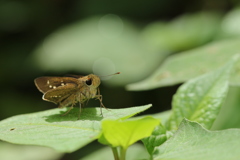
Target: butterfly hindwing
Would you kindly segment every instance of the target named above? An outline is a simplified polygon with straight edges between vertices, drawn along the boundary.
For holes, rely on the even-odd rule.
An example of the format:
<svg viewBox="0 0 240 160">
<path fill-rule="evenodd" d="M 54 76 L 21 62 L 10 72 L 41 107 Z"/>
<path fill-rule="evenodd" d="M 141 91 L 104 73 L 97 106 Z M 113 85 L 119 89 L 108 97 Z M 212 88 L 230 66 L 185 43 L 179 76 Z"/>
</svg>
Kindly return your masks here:
<svg viewBox="0 0 240 160">
<path fill-rule="evenodd" d="M 73 94 L 77 94 L 75 93 L 78 92 L 78 89 L 76 84 L 74 83 L 67 83 L 63 86 L 55 87 L 57 88 L 53 89 L 48 91 L 43 95 L 43 99 L 47 101 L 53 102 L 57 104 L 58 103 L 59 103 Z"/>
</svg>

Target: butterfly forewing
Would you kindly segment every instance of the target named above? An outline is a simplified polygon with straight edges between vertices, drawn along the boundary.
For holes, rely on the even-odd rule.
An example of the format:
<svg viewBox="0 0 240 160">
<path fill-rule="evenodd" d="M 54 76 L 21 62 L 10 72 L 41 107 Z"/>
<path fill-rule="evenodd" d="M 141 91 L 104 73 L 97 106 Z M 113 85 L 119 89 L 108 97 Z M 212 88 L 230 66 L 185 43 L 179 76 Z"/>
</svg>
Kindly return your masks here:
<svg viewBox="0 0 240 160">
<path fill-rule="evenodd" d="M 79 82 L 78 79 L 70 77 L 40 77 L 35 79 L 35 83 L 38 89 L 43 93 L 44 93 L 43 98 L 44 100 L 49 101 L 55 103 L 59 103 L 63 100 L 70 96 L 72 94 L 76 94 L 76 93 L 78 90 L 78 86 Z"/>
<path fill-rule="evenodd" d="M 64 76 L 68 77 L 77 78 L 77 79 L 85 76 L 79 75 L 68 74 Z"/>
<path fill-rule="evenodd" d="M 50 90 L 55 89 L 58 87 L 66 85 L 67 83 L 71 83 L 76 84 L 77 87 L 78 81 L 76 78 L 64 77 L 39 77 L 34 80 L 35 84 L 39 90 L 40 91 L 43 93 L 45 93 Z"/>
</svg>

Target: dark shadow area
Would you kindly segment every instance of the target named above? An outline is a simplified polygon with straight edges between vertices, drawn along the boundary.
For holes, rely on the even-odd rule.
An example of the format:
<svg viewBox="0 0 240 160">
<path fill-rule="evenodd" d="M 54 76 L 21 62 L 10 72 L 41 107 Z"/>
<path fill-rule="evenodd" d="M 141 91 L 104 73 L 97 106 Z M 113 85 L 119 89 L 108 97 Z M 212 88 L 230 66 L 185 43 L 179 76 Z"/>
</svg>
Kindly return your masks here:
<svg viewBox="0 0 240 160">
<path fill-rule="evenodd" d="M 59 114 L 55 114 L 48 116 L 44 116 L 43 119 L 44 117 L 46 121 L 52 123 L 50 122 L 54 122 L 71 121 L 81 121 L 86 120 L 97 121 L 101 121 L 103 118 L 101 114 L 97 115 L 97 113 L 96 108 L 86 108 L 82 109 L 82 111 L 79 118 L 78 119 L 79 112 L 79 108 L 74 108 L 66 115 L 62 115 L 65 114 L 67 110 L 66 108 L 66 111 L 59 111 Z"/>
</svg>

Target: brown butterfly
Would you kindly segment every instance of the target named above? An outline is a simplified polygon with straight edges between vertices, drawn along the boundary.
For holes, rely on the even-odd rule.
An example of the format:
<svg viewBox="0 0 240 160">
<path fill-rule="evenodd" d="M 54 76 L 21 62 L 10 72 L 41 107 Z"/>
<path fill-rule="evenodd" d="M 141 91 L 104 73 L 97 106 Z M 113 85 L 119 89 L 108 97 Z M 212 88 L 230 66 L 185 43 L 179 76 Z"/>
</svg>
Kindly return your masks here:
<svg viewBox="0 0 240 160">
<path fill-rule="evenodd" d="M 101 82 L 99 77 L 98 76 L 93 74 L 90 74 L 86 76 L 73 75 L 70 77 L 41 77 L 37 78 L 34 80 L 35 84 L 39 91 L 43 93 L 43 100 L 51 102 L 58 104 L 58 107 L 61 108 L 65 107 L 70 106 L 69 110 L 64 114 L 62 115 L 65 115 L 70 112 L 74 105 L 79 102 L 80 108 L 78 119 L 80 116 L 81 110 L 81 106 L 87 101 L 90 99 L 95 98 L 99 100 L 100 102 L 100 108 L 105 107 L 102 102 L 102 96 L 100 93 L 99 86 Z M 121 74 L 118 72 L 112 75 L 119 74 Z M 103 116 L 102 112 L 102 108 L 101 111 L 101 115 Z"/>
</svg>

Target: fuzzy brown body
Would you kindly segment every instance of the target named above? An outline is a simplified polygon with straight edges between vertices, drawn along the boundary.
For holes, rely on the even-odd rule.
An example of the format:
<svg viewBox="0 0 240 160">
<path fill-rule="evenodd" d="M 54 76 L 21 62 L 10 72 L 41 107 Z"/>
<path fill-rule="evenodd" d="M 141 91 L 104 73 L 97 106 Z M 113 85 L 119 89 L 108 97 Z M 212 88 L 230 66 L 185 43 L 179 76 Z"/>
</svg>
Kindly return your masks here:
<svg viewBox="0 0 240 160">
<path fill-rule="evenodd" d="M 80 106 L 80 113 L 81 111 L 81 105 L 83 104 L 90 99 L 95 98 L 99 100 L 102 108 L 103 107 L 105 106 L 102 104 L 102 95 L 100 95 L 99 86 L 101 82 L 99 77 L 93 74 L 89 74 L 91 75 L 83 76 L 73 75 L 70 77 L 41 77 L 37 78 L 34 80 L 35 84 L 39 91 L 43 93 L 43 100 L 51 102 L 58 104 L 58 107 L 61 108 L 69 106 L 71 106 L 71 108 L 64 115 L 68 113 L 73 107 L 75 104 L 79 102 Z"/>
</svg>

